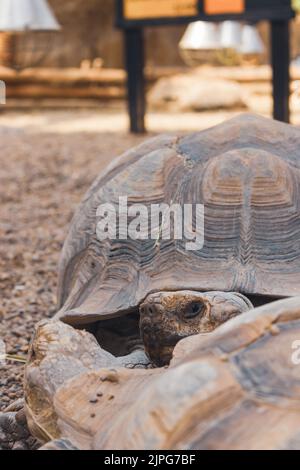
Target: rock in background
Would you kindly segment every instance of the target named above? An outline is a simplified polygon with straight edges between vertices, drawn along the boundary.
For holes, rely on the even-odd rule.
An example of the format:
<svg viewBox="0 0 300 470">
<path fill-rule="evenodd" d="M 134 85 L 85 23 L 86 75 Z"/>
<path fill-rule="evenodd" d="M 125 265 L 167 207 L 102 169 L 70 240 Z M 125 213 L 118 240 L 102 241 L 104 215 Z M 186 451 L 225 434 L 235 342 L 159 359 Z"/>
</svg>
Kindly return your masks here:
<svg viewBox="0 0 300 470">
<path fill-rule="evenodd" d="M 203 79 L 200 74 L 194 73 L 182 74 L 160 79 L 149 92 L 148 101 L 150 108 L 157 109 L 167 109 L 177 111 L 197 111 L 223 109 L 243 109 L 247 108 L 247 102 L 244 91 L 240 85 L 232 81 L 220 79 L 211 80 Z"/>
</svg>

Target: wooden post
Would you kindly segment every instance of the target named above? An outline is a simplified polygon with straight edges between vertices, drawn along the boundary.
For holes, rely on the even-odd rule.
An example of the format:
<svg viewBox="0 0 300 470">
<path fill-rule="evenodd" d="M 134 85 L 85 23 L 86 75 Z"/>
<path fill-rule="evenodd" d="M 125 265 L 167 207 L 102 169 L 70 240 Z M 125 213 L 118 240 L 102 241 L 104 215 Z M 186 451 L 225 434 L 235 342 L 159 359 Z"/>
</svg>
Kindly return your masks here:
<svg viewBox="0 0 300 470">
<path fill-rule="evenodd" d="M 289 20 L 271 21 L 271 34 L 272 50 L 271 54 L 272 58 L 273 80 L 273 97 L 274 101 L 273 110 L 273 115 L 274 119 L 288 123 L 290 120 L 290 107 L 289 103 L 290 95 L 290 47 L 289 24 Z"/>
<path fill-rule="evenodd" d="M 142 28 L 125 29 L 125 43 L 126 61 L 127 77 L 128 99 L 128 103 L 130 119 L 130 128 L 131 132 L 140 134 L 145 132 L 145 89 L 144 66 L 144 40 Z"/>
</svg>

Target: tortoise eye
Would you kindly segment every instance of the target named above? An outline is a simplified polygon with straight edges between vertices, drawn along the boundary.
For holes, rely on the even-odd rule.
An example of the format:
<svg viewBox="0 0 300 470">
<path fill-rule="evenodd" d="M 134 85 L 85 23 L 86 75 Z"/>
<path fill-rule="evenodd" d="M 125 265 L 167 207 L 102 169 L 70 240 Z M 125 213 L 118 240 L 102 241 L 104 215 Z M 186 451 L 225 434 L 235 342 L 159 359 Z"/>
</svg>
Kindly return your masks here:
<svg viewBox="0 0 300 470">
<path fill-rule="evenodd" d="M 192 319 L 205 312 L 205 304 L 202 302 L 191 302 L 187 307 L 184 313 L 185 318 L 190 319 Z"/>
</svg>

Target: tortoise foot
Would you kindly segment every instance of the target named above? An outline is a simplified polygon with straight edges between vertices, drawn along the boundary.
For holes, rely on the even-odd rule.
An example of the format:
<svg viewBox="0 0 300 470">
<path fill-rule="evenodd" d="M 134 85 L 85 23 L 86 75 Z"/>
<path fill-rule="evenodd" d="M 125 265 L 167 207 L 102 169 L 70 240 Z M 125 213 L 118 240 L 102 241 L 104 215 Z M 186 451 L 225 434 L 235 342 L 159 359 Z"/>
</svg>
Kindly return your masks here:
<svg viewBox="0 0 300 470">
<path fill-rule="evenodd" d="M 28 429 L 24 408 L 16 412 L 4 412 L 0 414 L 0 450 L 32 450 L 38 448 L 38 442 L 31 435 Z"/>
</svg>

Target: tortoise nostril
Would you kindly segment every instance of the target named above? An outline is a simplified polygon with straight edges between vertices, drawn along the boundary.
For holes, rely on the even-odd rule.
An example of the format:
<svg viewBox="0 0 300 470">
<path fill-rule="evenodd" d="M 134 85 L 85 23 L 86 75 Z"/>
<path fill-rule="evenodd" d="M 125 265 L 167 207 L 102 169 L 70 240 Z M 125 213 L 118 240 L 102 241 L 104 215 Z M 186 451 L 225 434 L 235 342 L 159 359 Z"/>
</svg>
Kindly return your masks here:
<svg viewBox="0 0 300 470">
<path fill-rule="evenodd" d="M 149 318 L 153 316 L 157 313 L 157 309 L 156 309 L 155 305 L 151 304 L 144 304 L 144 305 L 140 307 L 140 314 L 144 316 L 142 317 L 147 317 Z"/>
<path fill-rule="evenodd" d="M 140 312 L 143 316 L 146 312 L 146 308 L 144 307 L 140 307 Z"/>
<path fill-rule="evenodd" d="M 151 315 L 155 314 L 156 311 L 154 306 L 150 305 L 145 305 L 140 308 L 140 313 L 143 315 Z"/>
</svg>

